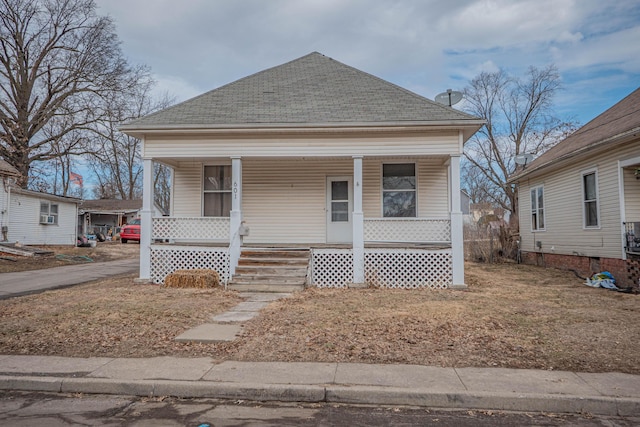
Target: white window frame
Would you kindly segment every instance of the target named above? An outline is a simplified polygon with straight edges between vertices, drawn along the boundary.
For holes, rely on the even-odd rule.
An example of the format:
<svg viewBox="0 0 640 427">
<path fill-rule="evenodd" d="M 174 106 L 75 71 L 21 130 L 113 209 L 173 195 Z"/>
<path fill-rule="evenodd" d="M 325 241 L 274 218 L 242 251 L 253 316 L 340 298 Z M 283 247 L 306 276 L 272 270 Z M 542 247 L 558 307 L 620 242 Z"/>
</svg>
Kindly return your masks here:
<svg viewBox="0 0 640 427">
<path fill-rule="evenodd" d="M 205 211 L 204 213 L 205 205 L 205 194 L 210 193 L 227 193 L 232 194 L 232 186 L 227 190 L 205 190 L 205 186 L 204 182 L 205 176 L 205 171 L 206 167 L 226 167 L 233 168 L 230 162 L 226 163 L 222 163 L 208 164 L 203 164 L 202 166 L 200 183 L 201 185 L 201 216 L 205 218 Z M 231 216 L 225 216 L 221 218 L 228 218 Z M 230 178 L 232 180 L 232 174 Z"/>
<path fill-rule="evenodd" d="M 40 212 L 39 223 L 42 225 L 58 225 L 59 221 L 60 205 L 57 203 L 53 203 L 48 201 L 40 200 Z M 53 222 L 46 221 L 42 221 L 44 216 L 48 217 L 54 217 Z M 56 211 L 54 214 L 51 209 L 52 205 L 56 207 Z M 46 209 L 42 208 L 46 205 Z"/>
<path fill-rule="evenodd" d="M 583 229 L 588 230 L 600 229 L 601 219 L 600 213 L 599 190 L 599 184 L 598 173 L 597 168 L 593 168 L 586 170 L 582 171 L 581 176 L 581 190 L 582 212 L 582 217 Z M 591 199 L 587 200 L 586 196 L 585 177 L 589 175 L 594 175 L 595 181 L 595 199 Z M 594 203 L 595 201 L 596 207 L 596 225 L 587 225 L 587 203 Z"/>
<path fill-rule="evenodd" d="M 418 165 L 417 161 L 394 161 L 388 162 L 383 160 L 380 165 L 380 217 L 385 219 L 408 218 L 419 218 L 419 188 Z M 385 190 L 388 191 L 411 191 L 415 192 L 415 217 L 384 217 L 384 195 L 385 191 L 384 184 L 384 165 L 393 165 L 404 164 L 414 164 L 415 189 L 411 190 Z"/>
<path fill-rule="evenodd" d="M 530 201 L 532 201 L 531 195 L 535 190 L 535 196 L 534 200 L 536 205 L 535 210 L 533 205 L 530 206 L 529 214 L 531 231 L 534 232 L 541 232 L 546 231 L 546 216 L 545 218 L 546 205 L 544 191 L 544 185 L 540 184 L 532 187 L 530 187 L 529 196 Z M 538 193 L 541 189 L 542 194 L 543 206 L 541 210 L 538 204 L 539 195 Z M 533 216 L 534 212 L 536 215 L 536 223 L 534 228 L 533 220 Z M 544 227 L 540 227 L 540 218 L 542 215 Z"/>
</svg>

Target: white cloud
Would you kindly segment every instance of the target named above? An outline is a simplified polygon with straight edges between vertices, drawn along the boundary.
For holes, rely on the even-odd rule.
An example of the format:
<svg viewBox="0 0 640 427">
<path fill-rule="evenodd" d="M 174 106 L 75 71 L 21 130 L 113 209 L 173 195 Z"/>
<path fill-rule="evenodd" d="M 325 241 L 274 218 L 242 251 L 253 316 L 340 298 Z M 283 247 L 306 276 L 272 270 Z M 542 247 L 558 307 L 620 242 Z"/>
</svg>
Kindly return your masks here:
<svg viewBox="0 0 640 427">
<path fill-rule="evenodd" d="M 460 89 L 480 71 L 492 71 L 502 68 L 517 74 L 531 65 L 542 67 L 554 62 L 558 65 L 569 91 L 606 69 L 611 74 L 620 73 L 627 78 L 610 78 L 611 85 L 637 85 L 640 68 L 637 45 L 640 38 L 640 6 L 636 0 L 619 0 L 611 3 L 598 0 L 409 0 L 391 2 L 386 0 L 215 0 L 97 0 L 101 13 L 110 13 L 114 18 L 126 53 L 132 61 L 150 65 L 161 81 L 159 86 L 180 92 L 179 98 L 184 99 L 245 76 L 316 51 L 415 91 L 430 98 L 447 88 Z"/>
</svg>

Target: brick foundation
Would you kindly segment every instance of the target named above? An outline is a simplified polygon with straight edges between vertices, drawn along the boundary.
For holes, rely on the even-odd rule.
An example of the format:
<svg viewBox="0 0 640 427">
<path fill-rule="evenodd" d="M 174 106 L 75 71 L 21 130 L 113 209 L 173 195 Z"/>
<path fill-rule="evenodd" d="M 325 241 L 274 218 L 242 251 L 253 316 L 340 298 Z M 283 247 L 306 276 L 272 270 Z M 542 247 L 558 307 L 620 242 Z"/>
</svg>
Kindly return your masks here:
<svg viewBox="0 0 640 427">
<path fill-rule="evenodd" d="M 622 288 L 633 287 L 637 290 L 639 289 L 638 281 L 640 278 L 640 257 L 629 256 L 628 260 L 609 258 L 592 257 L 543 253 L 537 252 L 522 252 L 522 262 L 526 264 L 556 268 L 564 270 L 573 270 L 583 277 L 589 277 L 594 274 L 604 271 L 608 271 L 615 277 L 617 286 Z"/>
</svg>

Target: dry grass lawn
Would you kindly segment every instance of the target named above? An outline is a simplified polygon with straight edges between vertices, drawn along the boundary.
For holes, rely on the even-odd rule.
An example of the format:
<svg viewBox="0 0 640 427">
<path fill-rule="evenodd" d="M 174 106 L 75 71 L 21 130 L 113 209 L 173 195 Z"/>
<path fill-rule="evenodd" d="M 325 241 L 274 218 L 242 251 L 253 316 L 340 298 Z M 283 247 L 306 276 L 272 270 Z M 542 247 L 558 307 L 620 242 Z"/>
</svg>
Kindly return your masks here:
<svg viewBox="0 0 640 427">
<path fill-rule="evenodd" d="M 111 261 L 121 259 L 139 256 L 139 244 L 135 243 L 131 243 L 123 244 L 118 241 L 111 242 L 98 242 L 96 247 L 92 248 L 88 247 L 79 247 L 67 245 L 34 246 L 48 251 L 52 251 L 53 255 L 37 256 L 19 256 L 8 253 L 3 253 L 0 247 L 0 273 L 27 271 L 81 263 Z"/>
<path fill-rule="evenodd" d="M 571 273 L 551 269 L 511 264 L 486 265 L 467 264 L 468 291 L 417 291 L 376 289 L 344 290 L 309 289 L 269 305 L 258 317 L 246 323 L 241 337 L 232 343 L 216 344 L 178 344 L 172 340 L 187 328 L 201 324 L 240 301 L 237 294 L 220 290 L 172 289 L 133 283 L 133 277 L 109 280 L 41 294 L 0 301 L 0 354 L 29 354 L 75 356 L 147 357 L 165 355 L 188 357 L 210 356 L 216 360 L 399 363 L 444 366 L 506 367 L 603 372 L 613 371 L 640 374 L 640 296 L 590 288 Z"/>
</svg>

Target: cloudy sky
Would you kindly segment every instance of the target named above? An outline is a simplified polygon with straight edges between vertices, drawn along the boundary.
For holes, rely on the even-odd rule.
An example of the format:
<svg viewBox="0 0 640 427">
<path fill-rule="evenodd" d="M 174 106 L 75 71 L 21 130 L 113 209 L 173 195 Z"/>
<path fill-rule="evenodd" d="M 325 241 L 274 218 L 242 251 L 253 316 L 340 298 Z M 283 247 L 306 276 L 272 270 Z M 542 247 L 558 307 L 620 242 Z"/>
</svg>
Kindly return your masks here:
<svg viewBox="0 0 640 427">
<path fill-rule="evenodd" d="M 586 123 L 640 86 L 640 0 L 179 0 L 97 0 L 99 14 L 112 16 L 125 53 L 131 62 L 150 65 L 161 90 L 168 92 L 181 101 L 264 69 L 284 63 L 315 51 L 404 87 L 431 99 L 448 88 L 460 91 L 478 72 L 502 69 L 514 75 L 522 75 L 529 66 L 543 67 L 554 63 L 561 73 L 564 89 L 557 98 L 557 110 L 562 115 Z"/>
</svg>

